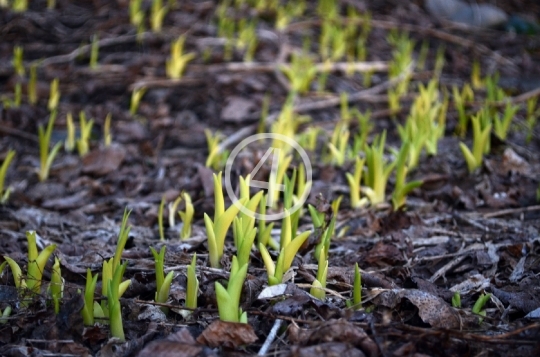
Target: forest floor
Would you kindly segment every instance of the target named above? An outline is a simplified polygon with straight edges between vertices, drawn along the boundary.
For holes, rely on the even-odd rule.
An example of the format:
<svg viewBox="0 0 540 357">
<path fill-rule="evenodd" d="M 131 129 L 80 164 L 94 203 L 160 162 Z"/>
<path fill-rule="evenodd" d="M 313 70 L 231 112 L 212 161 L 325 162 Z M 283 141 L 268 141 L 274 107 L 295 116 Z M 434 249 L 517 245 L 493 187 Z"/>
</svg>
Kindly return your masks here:
<svg viewBox="0 0 540 357">
<path fill-rule="evenodd" d="M 236 253 L 230 229 L 221 268 L 211 268 L 203 214 L 214 215 L 214 189 L 212 174 L 224 169 L 218 161 L 216 171 L 204 166 L 209 153 L 204 130 L 220 134 L 228 150 L 257 131 L 264 102 L 269 101 L 264 132 L 271 132 L 292 88 L 279 66 L 291 62 L 293 53 L 310 52 L 313 63 L 324 64 L 318 49 L 322 23 L 314 1 L 277 31 L 278 12 L 231 5 L 226 14 L 236 23 L 256 19 L 257 41 L 252 62 L 244 62 L 246 50 L 234 47 L 227 58 L 225 38 L 218 36 L 220 12 L 217 1 L 182 0 L 166 13 L 160 33 L 147 30 L 138 35 L 130 21 L 128 1 L 89 1 L 58 1 L 54 10 L 46 10 L 44 1 L 32 1 L 27 12 L 0 11 L 0 159 L 4 160 L 11 148 L 17 152 L 6 174 L 6 186 L 12 189 L 7 203 L 0 207 L 0 253 L 18 262 L 24 272 L 28 263 L 26 231 L 37 231 L 40 248 L 54 243 L 65 283 L 59 314 L 55 314 L 46 288 L 51 278 L 52 257 L 43 273 L 43 288 L 25 307 L 7 265 L 0 278 L 0 310 L 11 306 L 11 314 L 0 326 L 0 356 L 59 356 L 78 355 L 127 356 L 173 356 L 255 355 L 268 340 L 265 356 L 540 356 L 540 199 L 540 127 L 532 122 L 527 107 L 540 93 L 540 37 L 499 30 L 472 30 L 439 21 L 428 14 L 420 1 L 339 1 L 340 15 L 346 18 L 348 6 L 371 16 L 358 23 L 370 23 L 365 42 L 365 68 L 348 74 L 336 64 L 327 74 L 320 70 L 306 90 L 292 102 L 298 135 L 314 128 L 322 128 L 314 150 L 306 150 L 313 169 L 311 193 L 306 201 L 337 221 L 330 246 L 325 300 L 309 295 L 318 267 L 313 251 L 321 234 L 315 230 L 297 255 L 280 291 L 260 293 L 268 286 L 267 273 L 258 248 L 253 247 L 240 305 L 248 314 L 248 325 L 219 323 L 214 285 L 228 281 L 231 257 Z M 408 180 L 423 180 L 408 196 L 405 208 L 394 211 L 390 198 L 396 182 L 392 173 L 386 190 L 386 203 L 352 209 L 345 173 L 354 171 L 354 154 L 338 165 L 329 160 L 327 145 L 337 124 L 341 123 L 340 93 L 348 92 L 349 108 L 370 114 L 368 143 L 385 130 L 387 134 L 385 154 L 389 161 L 402 144 L 397 125 L 404 125 L 420 89 L 438 75 L 439 98 L 449 95 L 444 135 L 438 142 L 437 155 L 422 154 L 418 166 L 408 172 Z M 130 210 L 128 223 L 131 228 L 122 258 L 128 263 L 124 277 L 132 283 L 121 299 L 126 343 L 111 338 L 108 324 L 83 325 L 81 314 L 87 269 L 101 275 L 103 261 L 114 256 L 124 209 Z M 480 168 L 470 173 L 458 143 L 472 144 L 472 128 L 463 137 L 457 136 L 459 114 L 452 89 L 470 83 L 475 61 L 480 67 L 480 80 L 497 77 L 503 99 L 489 102 L 485 81 L 474 88 L 474 99 L 465 104 L 466 116 L 471 117 L 487 104 L 491 113 L 503 114 L 507 102 L 518 107 L 505 140 L 491 134 L 491 147 Z M 58 77 L 60 97 L 51 145 L 66 139 L 66 116 L 71 112 L 78 127 L 80 111 L 94 120 L 89 152 L 83 156 L 60 148 L 47 180 L 39 181 L 38 126 L 49 122 L 49 85 Z M 390 79 L 387 71 L 396 47 L 387 40 L 392 33 L 406 34 L 414 43 L 409 85 L 396 112 L 389 109 L 388 91 L 404 78 Z M 158 313 L 153 302 L 156 290 L 154 260 L 149 247 L 166 247 L 165 270 L 174 272 L 166 316 Z M 169 207 L 184 191 L 192 197 L 195 215 L 190 239 L 180 240 L 181 219 L 169 227 Z M 195 53 L 181 80 L 168 80 L 165 69 L 172 41 L 186 34 L 184 53 Z M 185 319 L 181 312 L 186 296 L 186 269 L 195 252 L 199 283 L 198 308 Z M 232 165 L 232 186 L 255 167 L 265 147 L 245 151 Z M 362 306 L 358 309 L 347 307 L 346 300 L 351 298 L 356 262 L 362 273 Z M 509 2 L 504 9 L 509 13 L 540 13 L 535 1 Z M 32 63 L 37 63 L 37 103 L 29 103 L 28 86 Z M 16 75 L 12 62 L 15 45 L 23 48 L 24 75 Z M 130 111 L 132 91 L 147 88 L 134 115 Z M 297 230 L 314 230 L 306 204 Z M 93 35 L 100 46 L 96 68 L 89 67 Z M 104 146 L 103 129 L 110 112 L 112 144 Z M 491 294 L 478 315 L 471 311 L 482 294 Z M 350 145 L 361 126 L 355 118 L 349 123 Z M 438 49 L 445 63 L 439 74 L 435 70 Z M 279 242 L 281 222 L 276 220 L 272 236 Z M 160 240 L 158 218 L 164 217 L 164 240 Z M 329 206 L 340 196 L 344 197 L 336 213 Z M 20 104 L 14 94 L 18 86 L 23 91 Z M 266 163 L 261 172 L 268 175 L 271 167 Z M 298 167 L 300 161 L 296 156 L 290 166 Z M 322 75 L 327 75 L 324 89 L 320 85 Z M 151 2 L 143 2 L 148 16 Z M 100 282 L 94 298 L 100 300 Z M 461 297 L 461 307 L 451 300 Z M 346 56 L 333 62 L 347 63 Z M 167 203 L 160 213 L 162 197 Z"/>
</svg>

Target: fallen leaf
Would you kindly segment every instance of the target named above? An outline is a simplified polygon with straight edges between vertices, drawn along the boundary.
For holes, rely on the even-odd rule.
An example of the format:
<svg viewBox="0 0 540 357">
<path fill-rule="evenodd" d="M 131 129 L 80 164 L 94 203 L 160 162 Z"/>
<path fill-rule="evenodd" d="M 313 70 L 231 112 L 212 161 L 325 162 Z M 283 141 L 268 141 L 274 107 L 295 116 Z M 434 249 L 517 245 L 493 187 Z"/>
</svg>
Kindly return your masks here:
<svg viewBox="0 0 540 357">
<path fill-rule="evenodd" d="M 117 170 L 125 158 L 126 152 L 121 146 L 110 146 L 106 148 L 94 150 L 85 155 L 82 160 L 83 164 L 83 172 L 86 174 L 92 174 L 98 176 L 102 176 Z"/>
<path fill-rule="evenodd" d="M 227 105 L 223 109 L 221 113 L 221 118 L 226 122 L 241 122 L 248 118 L 248 116 L 252 110 L 255 106 L 255 103 L 251 100 L 246 99 L 242 97 L 236 96 L 232 96 L 227 98 Z"/>
<path fill-rule="evenodd" d="M 229 322 L 218 320 L 216 320 L 207 327 L 197 339 L 197 342 L 212 347 L 218 347 L 222 346 L 228 348 L 235 348 L 242 345 L 247 345 L 259 340 L 250 324 Z"/>
<path fill-rule="evenodd" d="M 401 299 L 406 298 L 418 308 L 420 317 L 422 321 L 429 324 L 433 327 L 451 329 L 458 328 L 460 324 L 458 314 L 444 300 L 427 292 L 415 289 L 392 289 L 381 293 L 373 300 L 378 304 L 393 308 L 400 303 Z"/>
</svg>

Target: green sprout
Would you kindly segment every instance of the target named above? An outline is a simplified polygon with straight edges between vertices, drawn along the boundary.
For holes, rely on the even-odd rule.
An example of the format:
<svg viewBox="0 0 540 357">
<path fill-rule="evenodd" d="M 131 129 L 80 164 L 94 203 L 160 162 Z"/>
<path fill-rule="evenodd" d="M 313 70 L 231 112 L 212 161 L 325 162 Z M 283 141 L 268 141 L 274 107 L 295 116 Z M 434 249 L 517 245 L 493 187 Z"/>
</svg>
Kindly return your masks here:
<svg viewBox="0 0 540 357">
<path fill-rule="evenodd" d="M 4 161 L 0 167 L 0 204 L 4 204 L 8 201 L 11 191 L 11 187 L 5 188 L 5 180 L 8 169 L 16 153 L 15 150 L 9 150 L 5 157 Z"/>
<path fill-rule="evenodd" d="M 56 78 L 51 82 L 50 87 L 50 94 L 48 104 L 48 110 L 52 112 L 58 107 L 59 102 L 60 98 L 59 84 L 59 80 L 60 79 Z"/>
<path fill-rule="evenodd" d="M 135 115 L 138 109 L 140 102 L 142 98 L 146 92 L 146 88 L 145 87 L 141 87 L 133 90 L 131 97 L 130 108 L 130 113 L 131 115 Z"/>
<path fill-rule="evenodd" d="M 337 216 L 337 211 L 335 211 L 328 225 L 324 230 L 322 235 L 320 241 L 315 248 L 314 253 L 316 259 L 320 259 L 319 258 L 321 251 L 325 251 L 325 259 L 328 260 L 328 254 L 330 247 L 331 239 L 335 232 L 335 227 Z"/>
<path fill-rule="evenodd" d="M 350 189 L 350 202 L 352 208 L 356 209 L 364 207 L 369 203 L 367 197 L 360 198 L 361 184 L 362 173 L 364 169 L 365 159 L 361 159 L 356 156 L 354 173 L 352 174 L 347 172 L 345 175 Z"/>
<path fill-rule="evenodd" d="M 241 19 L 238 24 L 238 32 L 239 32 L 236 46 L 240 50 L 245 50 L 244 59 L 245 62 L 249 62 L 253 61 L 254 56 L 257 45 L 256 25 L 256 21 L 252 20 L 248 22 L 246 19 Z"/>
<path fill-rule="evenodd" d="M 302 94 L 308 92 L 311 83 L 316 76 L 317 70 L 312 60 L 308 54 L 303 54 L 293 53 L 290 66 L 282 65 L 279 67 L 289 80 L 292 92 Z"/>
<path fill-rule="evenodd" d="M 491 294 L 486 294 L 482 293 L 478 298 L 474 305 L 472 309 L 472 313 L 483 316 L 486 316 L 486 311 L 482 309 L 489 300 L 490 300 L 491 296 Z M 482 322 L 483 318 L 479 318 L 479 322 Z"/>
<path fill-rule="evenodd" d="M 371 112 L 369 111 L 362 113 L 355 108 L 351 112 L 353 116 L 357 119 L 358 125 L 358 133 L 354 137 L 353 149 L 352 151 L 353 155 L 356 155 L 365 148 L 369 134 L 370 134 L 374 127 L 373 123 L 370 121 L 371 117 Z"/>
<path fill-rule="evenodd" d="M 395 179 L 395 185 L 394 190 L 392 196 L 392 202 L 394 210 L 396 211 L 405 205 L 406 201 L 406 197 L 410 192 L 416 188 L 421 186 L 423 182 L 419 180 L 408 182 L 406 180 L 407 173 L 409 169 L 406 165 L 406 160 L 408 153 L 410 147 L 408 142 L 404 142 L 402 145 L 395 162 L 395 172 L 396 170 Z"/>
<path fill-rule="evenodd" d="M 167 276 L 164 275 L 164 266 L 166 246 L 162 246 L 159 253 L 151 246 L 150 249 L 154 258 L 155 262 L 156 286 L 155 301 L 159 303 L 166 303 L 168 299 L 172 280 L 174 276 L 174 272 L 172 271 L 167 274 Z M 168 313 L 168 308 L 162 306 L 161 309 L 164 313 Z"/>
<path fill-rule="evenodd" d="M 15 84 L 14 91 L 14 99 L 13 104 L 15 108 L 16 108 L 20 107 L 22 100 L 22 86 L 19 82 Z"/>
<path fill-rule="evenodd" d="M 240 299 L 243 285 L 247 272 L 248 265 L 246 264 L 240 266 L 237 258 L 233 255 L 229 282 L 226 289 L 218 282 L 215 283 L 215 287 L 220 320 L 224 321 L 233 322 L 247 323 L 247 313 L 242 311 L 240 307 Z"/>
<path fill-rule="evenodd" d="M 223 256 L 225 240 L 226 235 L 229 228 L 240 209 L 246 202 L 245 198 L 232 205 L 225 211 L 225 207 L 222 184 L 222 174 L 221 172 L 217 175 L 213 173 L 214 186 L 215 206 L 214 221 L 205 213 L 204 218 L 208 239 L 208 246 L 210 259 L 210 263 L 213 268 L 219 268 L 221 257 Z"/>
<path fill-rule="evenodd" d="M 11 314 L 12 310 L 11 306 L 8 305 L 1 313 L 0 316 L 0 324 L 6 324 L 8 321 L 8 319 Z"/>
<path fill-rule="evenodd" d="M 60 142 L 56 143 L 51 151 L 49 152 L 50 141 L 54 124 L 56 117 L 57 112 L 53 111 L 50 115 L 48 123 L 46 129 L 44 130 L 42 124 L 38 128 L 38 134 L 40 154 L 40 167 L 38 173 L 39 180 L 43 182 L 48 178 L 50 169 L 53 161 L 61 147 L 62 143 Z"/>
<path fill-rule="evenodd" d="M 28 6 L 28 0 L 14 0 L 12 6 L 12 10 L 15 12 L 23 12 L 27 10 Z"/>
<path fill-rule="evenodd" d="M 64 142 L 64 148 L 66 152 L 71 152 L 75 149 L 76 141 L 76 130 L 71 112 L 68 112 L 66 116 L 66 131 L 67 133 L 66 138 Z"/>
<path fill-rule="evenodd" d="M 349 147 L 348 146 L 348 141 L 350 133 L 348 127 L 346 123 L 338 123 L 335 127 L 331 139 L 330 143 L 326 144 L 329 150 L 332 158 L 332 162 L 339 167 L 343 166 L 347 157 Z"/>
<path fill-rule="evenodd" d="M 194 254 L 191 263 L 187 268 L 187 287 L 185 305 L 188 308 L 193 309 L 197 309 L 197 299 L 199 284 L 196 274 L 196 254 Z"/>
<path fill-rule="evenodd" d="M 84 305 L 81 311 L 83 319 L 84 326 L 94 326 L 94 305 L 95 307 L 94 298 L 94 294 L 97 281 L 99 275 L 97 272 L 93 277 L 90 269 L 88 267 L 87 271 L 86 282 L 84 296 Z M 96 306 L 100 309 L 99 305 Z"/>
<path fill-rule="evenodd" d="M 508 102 L 505 107 L 504 113 L 502 119 L 498 112 L 493 118 L 493 131 L 500 139 L 505 140 L 508 134 L 509 129 L 512 122 L 512 120 L 519 109 L 519 106 L 513 105 L 509 102 Z"/>
<path fill-rule="evenodd" d="M 308 207 L 314 228 L 315 229 L 320 228 L 324 225 L 325 221 L 325 213 L 323 212 L 318 211 L 316 207 L 308 203 Z"/>
<path fill-rule="evenodd" d="M 405 75 L 405 78 L 396 85 L 395 90 L 389 89 L 389 95 L 390 93 L 399 104 L 399 98 L 408 93 L 408 88 L 412 73 L 411 75 L 409 68 L 412 62 L 412 55 L 415 43 L 411 40 L 406 32 L 399 33 L 396 31 L 391 31 L 387 39 L 390 44 L 394 47 L 392 54 L 392 60 L 389 65 L 388 72 L 390 79 Z"/>
<path fill-rule="evenodd" d="M 162 0 L 153 0 L 152 2 L 150 18 L 151 28 L 153 32 L 160 32 L 162 28 L 163 20 L 168 11 L 168 6 L 163 6 Z"/>
<path fill-rule="evenodd" d="M 473 62 L 471 69 L 471 83 L 474 89 L 481 89 L 483 88 L 485 84 L 481 77 L 481 70 L 479 61 L 476 58 Z"/>
<path fill-rule="evenodd" d="M 206 161 L 205 166 L 217 170 L 222 167 L 228 156 L 228 152 L 225 151 L 221 148 L 220 143 L 224 137 L 218 131 L 213 135 L 209 129 L 205 129 L 205 134 L 209 153 Z"/>
<path fill-rule="evenodd" d="M 34 294 L 40 294 L 41 282 L 45 266 L 50 256 L 56 248 L 55 243 L 46 247 L 38 254 L 38 250 L 36 242 L 36 231 L 27 231 L 26 234 L 28 245 L 28 263 L 26 280 L 23 276 L 20 266 L 12 259 L 8 256 L 4 256 L 4 258 L 11 269 L 12 274 L 14 278 L 16 288 L 22 289 L 21 293 L 28 291 Z M 22 301 L 23 306 L 28 306 L 28 301 Z"/>
<path fill-rule="evenodd" d="M 271 245 L 276 247 L 273 248 L 277 248 L 277 246 L 271 238 L 271 232 L 273 228 L 274 224 L 273 222 L 268 224 L 264 218 L 258 220 L 258 228 L 257 243 L 262 244 L 266 246 Z M 263 195 L 259 203 L 259 213 L 262 217 L 266 216 L 267 204 L 267 195 Z"/>
<path fill-rule="evenodd" d="M 137 28 L 138 35 L 139 34 L 141 34 L 144 30 L 144 20 L 145 14 L 142 8 L 142 1 L 144 0 L 130 0 L 129 6 L 130 22 L 131 24 Z"/>
<path fill-rule="evenodd" d="M 464 137 L 466 133 L 468 124 L 469 118 L 466 114 L 465 109 L 465 103 L 472 101 L 474 98 L 474 93 L 471 88 L 469 84 L 465 84 L 461 92 L 460 92 L 456 86 L 452 86 L 452 91 L 454 100 L 454 104 L 458 112 L 458 124 L 456 128 L 456 132 L 460 137 Z"/>
<path fill-rule="evenodd" d="M 483 156 L 486 148 L 489 143 L 489 137 L 491 130 L 491 124 L 488 125 L 482 130 L 480 126 L 480 115 L 476 115 L 471 119 L 473 130 L 473 147 L 472 151 L 462 142 L 460 142 L 460 148 L 465 159 L 468 167 L 469 172 L 471 173 L 481 166 L 483 161 Z"/>
<path fill-rule="evenodd" d="M 237 250 L 237 256 L 240 265 L 248 264 L 251 250 L 258 230 L 255 227 L 255 218 L 243 212 L 239 212 L 238 216 L 234 218 L 233 227 L 233 231 L 234 243 Z M 261 200 L 264 192 L 260 191 L 250 199 L 250 185 L 251 177 L 249 174 L 246 178 L 240 177 L 240 198 L 246 201 L 245 208 L 251 212 L 255 212 Z"/>
<path fill-rule="evenodd" d="M 168 78 L 175 79 L 179 79 L 182 77 L 186 67 L 189 62 L 195 58 L 195 53 L 190 53 L 184 54 L 184 47 L 186 36 L 182 35 L 176 40 L 172 43 L 171 48 L 171 54 L 170 58 L 166 62 L 166 73 Z"/>
<path fill-rule="evenodd" d="M 192 231 L 192 223 L 194 215 L 194 209 L 190 195 L 184 191 L 183 196 L 185 203 L 185 211 L 178 212 L 181 218 L 183 225 L 180 234 L 180 238 L 183 240 L 187 239 L 191 237 Z"/>
<path fill-rule="evenodd" d="M 130 228 L 127 224 L 130 212 L 126 209 L 124 212 L 118 237 L 117 246 L 113 257 L 103 262 L 102 273 L 102 296 L 109 296 L 109 287 L 117 272 L 120 268 L 120 264 L 122 253 L 129 237 Z M 110 317 L 110 307 L 107 301 L 102 301 L 100 306 L 94 305 L 94 316 L 99 317 Z M 129 279 L 122 282 L 119 281 L 114 283 L 115 289 L 119 290 L 113 293 L 113 298 L 115 298 L 117 293 L 120 298 L 132 282 Z M 120 279 L 123 274 L 123 272 L 121 272 Z"/>
<path fill-rule="evenodd" d="M 461 308 L 461 297 L 459 291 L 455 291 L 452 297 L 452 301 L 451 302 L 453 307 L 456 308 Z"/>
<path fill-rule="evenodd" d="M 388 164 L 384 157 L 384 150 L 386 138 L 386 130 L 381 135 L 376 137 L 372 145 L 370 146 L 366 146 L 365 153 L 367 169 L 367 175 L 364 175 L 364 182 L 367 187 L 363 190 L 373 206 L 385 201 L 385 192 L 389 176 L 396 163 L 394 162 Z"/>
<path fill-rule="evenodd" d="M 15 70 L 15 72 L 18 76 L 23 77 L 25 73 L 25 70 L 23 62 L 23 48 L 19 46 L 15 46 L 13 50 L 13 66 Z"/>
<path fill-rule="evenodd" d="M 127 263 L 128 262 L 124 262 L 115 269 L 112 279 L 108 281 L 107 298 L 109 313 L 109 319 L 111 335 L 121 341 L 125 341 L 125 336 L 124 334 L 120 300 L 119 299 L 122 294 L 120 291 L 121 289 L 121 282 Z"/>
<path fill-rule="evenodd" d="M 354 306 L 356 310 L 362 307 L 362 293 L 361 274 L 358 265 L 358 263 L 355 263 L 355 272 L 354 276 L 353 293 L 353 308 Z"/>
<path fill-rule="evenodd" d="M 303 232 L 292 239 L 292 229 L 290 216 L 288 210 L 284 210 L 285 217 L 283 218 L 282 229 L 285 233 L 282 236 L 282 240 L 280 244 L 280 251 L 276 264 L 272 259 L 267 249 L 263 244 L 259 244 L 259 249 L 265 265 L 268 275 L 268 281 L 269 285 L 276 285 L 282 282 L 283 275 L 291 266 L 294 258 L 297 252 L 307 239 L 311 233 L 311 231 Z"/>
<path fill-rule="evenodd" d="M 293 19 L 295 17 L 301 16 L 304 12 L 306 7 L 306 2 L 303 0 L 292 2 L 288 2 L 284 5 L 280 3 L 277 4 L 276 9 L 276 19 L 275 28 L 280 31 L 285 29 L 287 26 Z"/>
<path fill-rule="evenodd" d="M 301 147 L 308 151 L 314 152 L 316 148 L 317 142 L 318 137 L 321 131 L 321 127 L 316 127 L 310 126 L 300 134 L 297 141 Z"/>
<path fill-rule="evenodd" d="M 56 1 L 54 0 L 47 0 L 47 9 L 50 10 L 54 9 L 56 4 Z"/>
<path fill-rule="evenodd" d="M 535 126 L 540 115 L 540 107 L 538 110 L 537 107 L 538 97 L 536 96 L 527 100 L 526 123 L 527 132 L 526 135 L 526 143 L 530 143 L 532 139 Z"/>
<path fill-rule="evenodd" d="M 94 70 L 98 68 L 99 44 L 99 38 L 95 33 L 92 37 L 91 49 L 90 56 L 90 62 L 89 64 L 90 68 Z"/>
<path fill-rule="evenodd" d="M 36 104 L 38 100 L 37 85 L 37 65 L 38 64 L 34 63 L 30 66 L 30 76 L 27 89 L 28 93 L 28 99 L 30 104 L 34 105 Z"/>
<path fill-rule="evenodd" d="M 80 138 L 76 141 L 77 147 L 78 152 L 81 157 L 87 154 L 89 150 L 89 143 L 92 129 L 94 121 L 93 118 L 87 121 L 84 111 L 81 111 L 79 115 L 80 125 Z"/>
<path fill-rule="evenodd" d="M 323 248 L 320 252 L 318 259 L 318 263 L 317 278 L 313 281 L 312 286 L 310 290 L 310 294 L 320 300 L 324 300 L 326 296 L 326 291 L 325 293 L 327 275 L 328 267 L 328 259 L 324 257 L 326 256 L 324 249 Z"/>
<path fill-rule="evenodd" d="M 108 113 L 105 119 L 103 129 L 103 135 L 104 145 L 105 147 L 109 147 L 112 143 L 111 124 L 112 117 L 111 113 Z"/>
<path fill-rule="evenodd" d="M 485 82 L 487 102 L 498 102 L 503 100 L 506 96 L 504 90 L 498 86 L 499 76 L 496 72 L 496 74 L 486 77 Z"/>
<path fill-rule="evenodd" d="M 60 306 L 60 302 L 63 296 L 64 284 L 64 280 L 61 276 L 61 271 L 59 258 L 55 257 L 55 262 L 52 269 L 51 280 L 49 288 L 51 296 L 54 306 L 55 314 L 59 313 Z"/>
</svg>

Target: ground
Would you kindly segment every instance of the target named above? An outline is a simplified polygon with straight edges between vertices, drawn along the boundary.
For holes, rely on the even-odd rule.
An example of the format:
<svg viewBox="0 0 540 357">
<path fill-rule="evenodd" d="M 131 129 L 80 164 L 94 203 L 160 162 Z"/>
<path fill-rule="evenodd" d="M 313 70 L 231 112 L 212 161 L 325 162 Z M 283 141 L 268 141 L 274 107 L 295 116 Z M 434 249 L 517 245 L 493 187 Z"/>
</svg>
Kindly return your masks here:
<svg viewBox="0 0 540 357">
<path fill-rule="evenodd" d="M 0 11 L 0 156 L 4 162 L 10 149 L 17 151 L 4 180 L 12 190 L 6 203 L 0 207 L 0 252 L 17 262 L 25 273 L 28 262 L 27 231 L 37 231 L 39 247 L 55 244 L 65 285 L 59 311 L 56 315 L 46 288 L 51 280 L 52 257 L 43 271 L 43 289 L 24 305 L 8 265 L 0 278 L 0 309 L 13 308 L 9 317 L 0 324 L 0 355 L 138 355 L 142 356 L 249 355 L 258 353 L 266 340 L 270 343 L 264 352 L 269 355 L 420 356 L 540 355 L 540 258 L 540 207 L 538 201 L 540 162 L 540 134 L 527 112 L 527 104 L 540 94 L 540 43 L 538 35 L 517 33 L 504 29 L 468 30 L 431 17 L 419 1 L 338 1 L 341 16 L 347 19 L 347 6 L 372 16 L 356 22 L 372 24 L 366 38 L 366 67 L 351 74 L 333 65 L 322 88 L 323 69 L 293 101 L 294 112 L 309 117 L 309 122 L 299 123 L 298 134 L 316 126 L 323 129 L 314 150 L 306 150 L 314 170 L 309 201 L 325 214 L 326 224 L 332 215 L 330 204 L 343 195 L 330 247 L 325 300 L 307 294 L 318 272 L 314 251 L 322 232 L 315 230 L 296 256 L 282 290 L 262 299 L 258 296 L 267 286 L 267 273 L 258 249 L 253 247 L 240 305 L 248 316 L 248 325 L 219 322 L 214 286 L 217 281 L 226 285 L 234 248 L 231 228 L 219 269 L 210 267 L 204 213 L 214 217 L 214 190 L 211 173 L 224 169 L 221 162 L 214 171 L 204 165 L 209 154 L 205 129 L 218 133 L 230 151 L 243 139 L 257 132 L 261 115 L 265 118 L 264 132 L 270 132 L 292 88 L 279 66 L 291 62 L 293 53 L 310 52 L 312 61 L 325 68 L 318 50 L 322 23 L 314 2 L 276 31 L 277 11 L 230 4 L 226 15 L 238 24 L 243 19 L 257 19 L 257 43 L 251 63 L 244 61 L 246 49 L 232 47 L 227 55 L 227 40 L 219 35 L 220 8 L 216 1 L 172 1 L 160 31 L 151 31 L 148 18 L 140 34 L 130 21 L 128 0 L 57 1 L 53 10 L 47 10 L 45 1 L 31 1 L 27 12 Z M 341 117 L 339 93 L 348 92 L 349 108 L 371 113 L 369 143 L 386 129 L 386 157 L 402 146 L 397 127 L 405 123 L 420 87 L 437 76 L 440 96 L 449 95 L 445 130 L 436 155 L 422 154 L 418 167 L 409 169 L 407 181 L 422 180 L 422 185 L 408 194 L 406 206 L 394 210 L 390 198 L 397 179 L 391 174 L 384 203 L 352 209 L 345 173 L 354 171 L 354 161 L 349 157 L 340 166 L 324 159 L 330 137 Z M 470 173 L 458 143 L 472 144 L 472 129 L 463 136 L 457 135 L 459 114 L 452 87 L 470 83 L 475 61 L 480 67 L 480 80 L 496 76 L 504 98 L 489 103 L 492 113 L 502 113 L 507 102 L 518 107 L 505 140 L 491 133 L 491 146 L 480 167 Z M 122 217 L 127 207 L 130 233 L 122 258 L 127 264 L 124 278 L 132 281 L 121 300 L 126 343 L 112 339 L 108 323 L 84 327 L 81 314 L 87 269 L 101 274 L 103 261 L 115 253 Z M 81 111 L 94 120 L 89 152 L 82 156 L 61 148 L 46 180 L 39 181 L 38 126 L 47 126 L 50 84 L 58 77 L 60 96 L 50 146 L 67 138 L 66 117 L 72 112 L 77 128 Z M 426 47 L 425 65 L 409 67 L 410 84 L 396 111 L 389 110 L 388 91 L 404 80 L 404 74 L 389 79 L 387 65 L 393 61 L 393 45 L 386 40 L 391 32 L 408 35 L 415 43 L 412 57 L 417 65 Z M 173 202 L 184 191 L 192 197 L 195 213 L 191 238 L 179 240 L 180 224 L 168 227 L 169 205 L 160 213 L 160 201 Z M 149 249 L 166 246 L 165 270 L 174 272 L 166 316 L 156 312 L 154 259 Z M 168 79 L 165 71 L 172 41 L 185 34 L 184 52 L 196 54 L 181 79 Z M 195 252 L 199 283 L 198 308 L 185 319 L 181 313 L 186 295 L 186 270 Z M 252 171 L 264 149 L 248 151 L 232 165 L 233 179 Z M 503 10 L 530 18 L 539 13 L 535 1 L 505 2 Z M 362 273 L 362 306 L 358 309 L 346 307 L 351 296 L 356 262 Z M 475 97 L 465 105 L 468 116 L 477 113 L 488 101 L 485 82 L 474 89 Z M 37 70 L 37 102 L 30 104 L 28 87 L 32 64 Z M 15 45 L 23 48 L 24 73 L 16 74 L 12 62 Z M 129 111 L 133 90 L 147 88 L 134 114 Z M 93 35 L 99 45 L 97 67 L 89 68 Z M 299 232 L 314 229 L 307 209 L 300 220 Z M 110 112 L 112 144 L 104 145 L 103 129 Z M 471 312 L 481 295 L 490 294 L 479 315 Z M 442 73 L 435 70 L 437 51 L 443 49 Z M 360 130 L 355 118 L 350 124 L 351 139 Z M 164 240 L 160 240 L 158 218 L 164 217 Z M 279 240 L 281 221 L 276 221 L 272 237 Z M 149 16 L 152 3 L 143 0 L 142 8 Z M 452 305 L 458 291 L 462 307 Z M 16 89 L 21 88 L 22 100 L 17 104 Z M 101 299 L 99 281 L 94 298 Z M 269 112 L 260 114 L 267 100 Z M 346 56 L 333 62 L 347 63 Z"/>
</svg>

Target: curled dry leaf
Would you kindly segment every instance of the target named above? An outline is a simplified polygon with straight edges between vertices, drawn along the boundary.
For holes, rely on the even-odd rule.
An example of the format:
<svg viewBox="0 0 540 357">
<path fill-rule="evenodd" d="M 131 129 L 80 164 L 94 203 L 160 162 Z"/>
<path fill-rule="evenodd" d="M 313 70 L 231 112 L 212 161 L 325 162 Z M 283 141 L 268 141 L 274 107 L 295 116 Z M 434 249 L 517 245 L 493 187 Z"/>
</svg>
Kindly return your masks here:
<svg viewBox="0 0 540 357">
<path fill-rule="evenodd" d="M 423 291 L 414 289 L 394 289 L 380 293 L 375 299 L 376 304 L 383 305 L 392 308 L 399 304 L 402 298 L 407 299 L 418 308 L 420 317 L 424 322 L 429 324 L 433 327 L 452 329 L 460 327 L 459 317 L 455 310 L 448 305 L 443 299 Z"/>
<path fill-rule="evenodd" d="M 330 353 L 325 350 L 329 348 L 333 351 L 338 350 L 349 351 L 353 346 L 361 349 L 362 355 L 373 357 L 378 356 L 378 349 L 376 343 L 372 341 L 363 329 L 343 319 L 333 320 L 325 321 L 315 328 L 309 329 L 301 329 L 296 325 L 291 325 L 288 331 L 289 339 L 293 342 L 298 344 L 319 347 L 312 352 L 320 351 L 312 355 L 342 355 Z M 308 355 L 302 353 L 307 351 L 297 349 L 298 355 Z M 360 355 L 350 350 L 351 356 Z"/>
<path fill-rule="evenodd" d="M 222 346 L 228 348 L 235 348 L 242 345 L 247 345 L 259 340 L 250 324 L 227 322 L 219 320 L 215 320 L 212 324 L 209 325 L 197 339 L 197 342 L 212 347 L 218 347 Z"/>
<path fill-rule="evenodd" d="M 169 335 L 166 339 L 154 341 L 148 344 L 138 355 L 138 357 L 174 357 L 213 357 L 217 355 L 214 352 L 206 347 L 197 343 L 193 338 L 187 328 L 182 328 L 181 330 L 173 334 Z"/>
<path fill-rule="evenodd" d="M 118 146 L 110 146 L 105 148 L 92 151 L 83 157 L 83 173 L 99 176 L 106 175 L 117 170 L 124 160 L 126 153 L 122 147 Z"/>
</svg>

